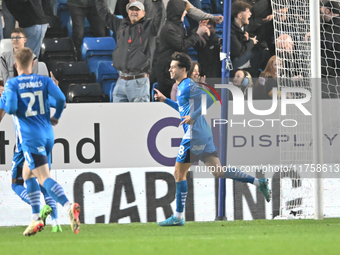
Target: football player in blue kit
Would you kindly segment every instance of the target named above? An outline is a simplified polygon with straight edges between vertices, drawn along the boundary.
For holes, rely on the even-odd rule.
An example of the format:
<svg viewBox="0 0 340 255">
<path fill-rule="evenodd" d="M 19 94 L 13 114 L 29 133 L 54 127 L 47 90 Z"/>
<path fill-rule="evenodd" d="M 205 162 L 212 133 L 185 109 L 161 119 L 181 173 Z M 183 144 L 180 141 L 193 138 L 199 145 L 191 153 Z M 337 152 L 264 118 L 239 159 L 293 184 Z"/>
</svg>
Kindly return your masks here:
<svg viewBox="0 0 340 255">
<path fill-rule="evenodd" d="M 23 234 L 27 236 L 33 235 L 42 230 L 44 225 L 39 213 L 40 209 L 40 189 L 35 177 L 38 179 L 39 184 L 45 188 L 47 192 L 53 199 L 61 204 L 67 210 L 71 223 L 71 227 L 74 233 L 79 233 L 80 227 L 79 215 L 80 209 L 79 204 L 70 202 L 67 198 L 62 187 L 50 177 L 48 156 L 50 155 L 54 142 L 54 135 L 52 125 L 57 125 L 65 104 L 65 97 L 61 91 L 53 82 L 49 77 L 40 76 L 32 73 L 33 59 L 33 52 L 28 48 L 24 48 L 15 52 L 15 66 L 19 76 L 11 79 L 6 83 L 4 93 L 6 100 L 4 110 L 9 114 L 13 114 L 13 116 L 16 132 L 25 158 L 22 175 L 27 187 L 27 195 L 29 198 L 32 209 L 32 219 L 31 223 L 26 229 Z M 49 95 L 53 97 L 56 101 L 56 113 L 50 118 L 50 106 Z"/>
<path fill-rule="evenodd" d="M 26 188 L 24 186 L 24 181 L 22 175 L 22 170 L 23 164 L 25 160 L 21 146 L 18 137 L 16 137 L 16 143 L 13 156 L 11 169 L 12 173 L 12 182 L 11 186 L 13 191 L 25 202 L 30 205 L 30 202 L 28 197 Z M 40 216 L 46 226 L 46 222 L 47 216 L 51 214 L 52 222 L 52 232 L 62 232 L 62 229 L 58 222 L 58 214 L 56 204 L 52 197 L 48 195 L 47 191 L 40 184 L 40 189 L 43 194 L 46 203 L 40 211 Z M 5 94 L 2 98 L 0 94 L 0 123 L 6 112 L 3 109 L 6 103 Z M 54 98 L 50 97 L 51 107 L 55 107 L 55 102 Z M 54 76 L 52 75 L 53 79 L 57 85 L 58 81 L 54 79 Z M 49 156 L 49 167 L 50 165 L 50 154 Z"/>
<path fill-rule="evenodd" d="M 218 157 L 216 148 L 213 142 L 212 132 L 203 115 L 201 115 L 201 99 L 203 94 L 206 94 L 208 109 L 212 104 L 214 100 L 191 79 L 186 76 L 191 67 L 191 60 L 189 56 L 183 53 L 176 52 L 172 55 L 172 59 L 169 70 L 171 78 L 175 80 L 178 85 L 177 98 L 177 103 L 165 97 L 160 91 L 156 89 L 155 99 L 159 101 L 164 102 L 179 112 L 182 120 L 181 124 L 185 133 L 181 142 L 176 160 L 174 176 L 176 183 L 176 210 L 174 215 L 164 221 L 157 223 L 161 226 L 183 226 L 185 222 L 184 217 L 184 208 L 188 190 L 187 185 L 186 176 L 189 169 L 193 162 L 200 160 L 204 162 L 206 166 L 217 169 L 211 173 L 217 178 L 230 178 L 242 182 L 254 184 L 260 190 L 268 203 L 270 200 L 271 192 L 268 186 L 268 181 L 266 178 L 258 179 L 244 173 L 236 169 L 227 169 L 227 171 L 222 171 L 222 167 Z"/>
</svg>

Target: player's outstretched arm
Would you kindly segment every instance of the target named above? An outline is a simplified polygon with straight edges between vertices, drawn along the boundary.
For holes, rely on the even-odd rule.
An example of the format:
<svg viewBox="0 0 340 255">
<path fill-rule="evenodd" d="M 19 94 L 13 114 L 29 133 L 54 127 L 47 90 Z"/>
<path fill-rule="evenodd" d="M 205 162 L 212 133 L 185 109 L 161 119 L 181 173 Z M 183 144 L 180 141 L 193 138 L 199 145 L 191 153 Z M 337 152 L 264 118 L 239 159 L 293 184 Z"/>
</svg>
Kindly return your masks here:
<svg viewBox="0 0 340 255">
<path fill-rule="evenodd" d="M 177 111 L 179 111 L 178 104 L 174 101 L 170 99 L 165 97 L 159 90 L 154 88 L 154 90 L 158 93 L 154 95 L 155 100 L 157 100 L 161 102 L 164 102 L 173 108 Z"/>
<path fill-rule="evenodd" d="M 154 88 L 154 89 L 157 93 L 154 94 L 154 99 L 161 102 L 165 102 L 166 98 L 158 89 Z"/>
</svg>

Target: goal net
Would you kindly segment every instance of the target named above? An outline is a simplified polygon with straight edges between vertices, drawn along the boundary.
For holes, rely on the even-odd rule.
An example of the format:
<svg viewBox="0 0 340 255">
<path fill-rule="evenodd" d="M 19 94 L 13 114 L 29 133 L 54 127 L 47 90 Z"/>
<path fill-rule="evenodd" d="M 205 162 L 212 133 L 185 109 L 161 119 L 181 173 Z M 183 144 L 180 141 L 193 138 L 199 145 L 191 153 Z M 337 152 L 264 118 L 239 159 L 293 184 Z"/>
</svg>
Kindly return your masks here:
<svg viewBox="0 0 340 255">
<path fill-rule="evenodd" d="M 340 183 L 337 174 L 337 166 L 340 162 L 339 158 L 340 150 L 336 137 L 340 129 L 340 107 L 339 100 L 340 87 L 337 82 L 340 57 L 340 15 L 329 16 L 322 15 L 315 17 L 310 14 L 310 0 L 272 0 L 274 31 L 279 76 L 278 81 L 279 90 L 286 88 L 293 92 L 287 93 L 288 98 L 304 100 L 311 92 L 311 97 L 316 96 L 311 86 L 312 81 L 311 64 L 311 44 L 310 33 L 314 28 L 310 25 L 312 19 L 320 19 L 321 48 L 319 52 L 321 56 L 322 74 L 322 95 L 322 119 L 323 146 L 324 165 L 313 165 L 313 129 L 312 120 L 313 112 L 311 100 L 302 104 L 312 115 L 307 115 L 294 105 L 288 107 L 286 115 L 281 115 L 281 119 L 295 120 L 296 127 L 280 127 L 280 164 L 287 168 L 281 172 L 280 181 L 280 217 L 313 218 L 315 206 L 315 171 L 323 172 L 323 189 L 324 197 L 322 206 L 325 217 L 334 217 L 340 215 L 340 199 L 335 195 L 340 189 Z M 340 14 L 339 4 L 327 1 L 320 3 L 320 15 L 326 6 L 332 13 Z M 293 89 L 304 89 L 299 91 Z"/>
</svg>

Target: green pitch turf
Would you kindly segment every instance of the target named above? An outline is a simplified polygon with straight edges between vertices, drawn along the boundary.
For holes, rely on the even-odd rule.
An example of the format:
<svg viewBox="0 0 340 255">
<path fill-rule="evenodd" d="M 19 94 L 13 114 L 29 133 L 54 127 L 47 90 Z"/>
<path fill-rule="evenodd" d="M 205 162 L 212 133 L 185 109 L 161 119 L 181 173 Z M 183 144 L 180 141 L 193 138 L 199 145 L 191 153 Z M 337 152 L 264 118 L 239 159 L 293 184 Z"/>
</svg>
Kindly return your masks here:
<svg viewBox="0 0 340 255">
<path fill-rule="evenodd" d="M 187 222 L 184 227 L 160 227 L 154 223 L 142 224 L 138 223 L 128 224 L 110 224 L 82 225 L 80 233 L 76 235 L 71 231 L 69 226 L 65 225 L 62 233 L 51 233 L 51 226 L 46 226 L 43 231 L 31 237 L 22 236 L 25 227 L 0 227 L 0 255 L 13 254 L 17 255 L 36 254 L 50 255 L 55 254 L 61 255 L 68 254 L 89 254 L 93 255 L 102 254 L 113 254 L 117 255 L 134 254 L 158 254 L 162 255 L 169 254 L 173 255 L 188 254 L 245 255 L 251 254 L 262 255 L 267 254 L 276 255 L 287 254 L 291 255 L 314 254 L 320 255 L 331 254 L 340 254 L 340 219 L 327 219 L 319 221 L 309 220 L 265 220 L 222 222 Z"/>
</svg>

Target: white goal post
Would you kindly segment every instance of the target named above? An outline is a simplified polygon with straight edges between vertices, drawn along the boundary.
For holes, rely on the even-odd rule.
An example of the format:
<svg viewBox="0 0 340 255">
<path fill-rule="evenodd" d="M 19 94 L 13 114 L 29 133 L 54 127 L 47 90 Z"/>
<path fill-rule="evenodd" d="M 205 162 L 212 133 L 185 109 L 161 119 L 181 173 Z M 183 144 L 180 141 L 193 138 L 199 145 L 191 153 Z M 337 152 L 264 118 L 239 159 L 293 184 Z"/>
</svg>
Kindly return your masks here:
<svg viewBox="0 0 340 255">
<path fill-rule="evenodd" d="M 340 65 L 337 67 L 337 52 L 335 36 L 340 32 L 340 12 L 339 5 L 332 5 L 334 1 L 323 0 L 320 4 L 319 0 L 272 0 L 274 31 L 274 38 L 276 46 L 276 54 L 280 62 L 278 66 L 279 72 L 278 85 L 280 90 L 285 87 L 307 88 L 311 93 L 311 100 L 303 105 L 311 112 L 313 116 L 305 116 L 297 109 L 292 108 L 287 111 L 287 116 L 280 116 L 284 119 L 295 119 L 299 121 L 296 128 L 287 128 L 281 127 L 280 135 L 288 135 L 295 138 L 280 144 L 280 164 L 293 166 L 306 165 L 325 166 L 329 168 L 334 164 L 339 164 L 338 159 L 333 159 L 330 154 L 326 161 L 323 160 L 323 142 L 325 130 L 322 120 L 322 113 L 326 111 L 340 122 L 339 116 L 340 108 L 340 90 L 337 81 L 337 68 L 340 75 Z M 329 179 L 330 175 L 323 179 L 323 173 L 315 171 L 312 176 L 310 172 L 304 177 L 303 173 L 299 173 L 292 167 L 291 172 L 282 175 L 280 181 L 281 196 L 280 201 L 280 218 L 288 218 L 293 214 L 295 218 L 306 218 L 323 219 L 323 217 L 335 217 L 340 215 L 340 204 L 335 205 L 324 197 L 334 191 L 324 190 L 323 183 L 329 181 L 339 181 L 339 179 Z M 319 7 L 331 6 L 330 10 L 337 14 L 330 19 L 322 15 Z M 289 95 L 294 98 L 303 98 L 307 95 L 299 93 Z M 328 103 L 336 103 L 337 107 L 328 109 Z M 332 154 L 340 153 L 337 147 L 332 147 Z M 321 81 L 321 77 L 325 77 L 327 81 Z M 329 82 L 330 78 L 334 79 L 334 82 Z M 325 111 L 321 108 L 326 105 Z"/>
</svg>

